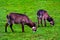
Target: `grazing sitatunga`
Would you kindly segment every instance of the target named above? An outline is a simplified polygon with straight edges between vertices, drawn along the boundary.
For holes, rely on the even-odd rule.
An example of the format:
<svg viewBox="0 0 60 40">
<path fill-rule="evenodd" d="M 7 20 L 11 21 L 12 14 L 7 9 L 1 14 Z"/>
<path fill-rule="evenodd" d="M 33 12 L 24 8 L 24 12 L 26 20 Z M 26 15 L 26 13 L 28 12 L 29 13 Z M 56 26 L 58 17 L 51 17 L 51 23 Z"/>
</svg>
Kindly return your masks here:
<svg viewBox="0 0 60 40">
<path fill-rule="evenodd" d="M 46 26 L 46 19 L 49 23 L 50 22 L 51 27 L 53 24 L 54 26 L 54 21 L 52 17 L 48 15 L 47 11 L 45 10 L 39 10 L 37 13 L 38 24 L 38 28 L 39 26 L 40 22 L 43 27 L 42 20 L 44 20 L 44 26 Z"/>
<path fill-rule="evenodd" d="M 28 25 L 31 29 L 32 28 L 33 31 L 36 31 L 37 30 L 36 25 L 36 24 L 29 19 L 27 15 L 23 14 L 15 13 L 11 13 L 7 15 L 7 22 L 5 26 L 5 32 L 7 32 L 7 28 L 9 24 L 12 31 L 13 33 L 14 31 L 12 27 L 13 24 L 21 24 L 22 26 L 22 32 L 24 32 L 24 25 Z"/>
</svg>

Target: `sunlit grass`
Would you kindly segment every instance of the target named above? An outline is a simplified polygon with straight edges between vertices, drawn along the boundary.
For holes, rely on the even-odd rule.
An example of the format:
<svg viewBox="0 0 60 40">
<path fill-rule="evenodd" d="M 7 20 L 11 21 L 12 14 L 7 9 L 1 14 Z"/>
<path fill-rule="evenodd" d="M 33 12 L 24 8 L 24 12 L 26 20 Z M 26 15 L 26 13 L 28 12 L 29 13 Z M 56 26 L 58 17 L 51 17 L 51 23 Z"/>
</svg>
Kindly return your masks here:
<svg viewBox="0 0 60 40">
<path fill-rule="evenodd" d="M 48 0 L 50 1 L 43 0 L 45 1 L 41 0 L 0 0 L 0 40 L 60 40 L 60 4 L 59 0 L 54 1 L 56 0 Z M 48 13 L 52 18 L 53 16 L 54 22 L 55 20 L 55 25 L 51 27 L 48 21 L 47 23 L 47 27 L 39 27 L 35 33 L 33 33 L 31 28 L 29 26 L 25 25 L 25 30 L 24 28 L 25 32 L 23 34 L 22 32 L 21 25 L 19 24 L 15 24 L 14 23 L 13 28 L 15 32 L 11 32 L 11 30 L 9 26 L 8 27 L 8 31 L 9 32 L 5 33 L 5 27 L 6 19 L 6 15 L 10 13 L 11 12 L 16 12 L 24 14 L 25 13 L 33 22 L 37 22 L 37 15 L 36 15 L 38 10 L 40 9 L 43 9 L 48 11 Z"/>
</svg>

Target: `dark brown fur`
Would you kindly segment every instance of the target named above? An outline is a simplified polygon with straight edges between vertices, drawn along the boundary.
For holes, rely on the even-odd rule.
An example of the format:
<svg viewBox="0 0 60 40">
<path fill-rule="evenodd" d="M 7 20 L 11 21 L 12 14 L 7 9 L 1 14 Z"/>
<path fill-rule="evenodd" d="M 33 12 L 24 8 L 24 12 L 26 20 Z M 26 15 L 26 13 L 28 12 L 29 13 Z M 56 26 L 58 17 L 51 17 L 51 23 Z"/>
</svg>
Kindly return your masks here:
<svg viewBox="0 0 60 40">
<path fill-rule="evenodd" d="M 43 25 L 42 22 L 43 19 L 44 21 L 44 26 L 46 26 L 46 19 L 49 23 L 50 22 L 51 25 L 54 25 L 54 21 L 53 18 L 48 15 L 47 11 L 43 10 L 39 10 L 37 13 L 38 25 L 38 27 L 41 21 L 41 25 Z"/>
<path fill-rule="evenodd" d="M 5 32 L 7 32 L 7 27 L 9 24 L 12 31 L 13 32 L 15 31 L 12 29 L 12 25 L 15 24 L 21 24 L 22 26 L 22 32 L 24 32 L 24 25 L 27 25 L 32 28 L 32 27 L 36 27 L 36 24 L 29 19 L 28 16 L 24 15 L 25 14 L 13 13 L 9 13 L 11 14 L 7 15 L 7 22 L 5 28 Z M 36 28 L 33 28 L 33 31 L 36 31 Z"/>
</svg>

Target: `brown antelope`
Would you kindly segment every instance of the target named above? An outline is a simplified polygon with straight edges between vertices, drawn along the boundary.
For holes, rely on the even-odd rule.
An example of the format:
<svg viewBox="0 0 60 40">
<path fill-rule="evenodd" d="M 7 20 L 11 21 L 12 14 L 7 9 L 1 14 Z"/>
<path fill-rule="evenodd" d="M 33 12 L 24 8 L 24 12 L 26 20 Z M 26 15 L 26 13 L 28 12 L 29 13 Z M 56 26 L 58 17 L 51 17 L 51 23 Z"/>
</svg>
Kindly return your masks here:
<svg viewBox="0 0 60 40">
<path fill-rule="evenodd" d="M 46 19 L 49 23 L 50 21 L 50 25 L 54 25 L 54 21 L 53 18 L 48 15 L 47 11 L 43 10 L 39 10 L 37 13 L 38 25 L 38 27 L 41 21 L 41 25 L 43 25 L 42 22 L 43 19 L 44 21 L 44 26 L 46 26 Z"/>
<path fill-rule="evenodd" d="M 27 16 L 24 14 L 15 13 L 11 13 L 7 15 L 7 22 L 5 26 L 5 32 L 7 32 L 7 27 L 9 24 L 12 31 L 13 32 L 15 31 L 12 29 L 12 25 L 15 24 L 21 24 L 22 26 L 22 32 L 24 32 L 24 25 L 28 25 L 31 29 L 32 27 L 33 32 L 34 31 L 38 30 L 36 28 L 36 24 L 29 19 L 28 16 Z"/>
</svg>

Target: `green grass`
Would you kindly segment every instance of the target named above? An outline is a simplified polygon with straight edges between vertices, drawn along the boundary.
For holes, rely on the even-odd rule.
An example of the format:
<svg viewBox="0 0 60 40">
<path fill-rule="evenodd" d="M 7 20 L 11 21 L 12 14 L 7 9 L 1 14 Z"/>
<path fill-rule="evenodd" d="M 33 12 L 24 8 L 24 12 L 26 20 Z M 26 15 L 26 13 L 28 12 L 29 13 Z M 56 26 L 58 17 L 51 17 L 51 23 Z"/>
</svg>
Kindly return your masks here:
<svg viewBox="0 0 60 40">
<path fill-rule="evenodd" d="M 50 0 L 0 0 L 0 40 L 60 40 L 60 1 L 58 0 L 52 0 L 54 1 Z M 36 16 L 37 12 L 40 8 L 41 9 L 47 10 L 49 15 L 54 18 L 55 22 L 55 24 L 52 28 L 49 23 L 48 21 L 47 23 L 47 27 L 39 27 L 35 33 L 33 33 L 31 28 L 28 27 L 30 26 L 25 26 L 25 32 L 23 33 L 22 34 L 21 25 L 17 24 L 15 24 L 14 23 L 13 28 L 15 32 L 11 32 L 10 28 L 8 26 L 8 32 L 6 33 L 4 32 L 5 28 L 4 30 L 6 21 L 6 15 L 10 13 L 11 12 L 15 12 L 22 13 L 22 14 L 26 13 L 26 14 L 33 22 L 37 22 L 37 17 Z"/>
</svg>

